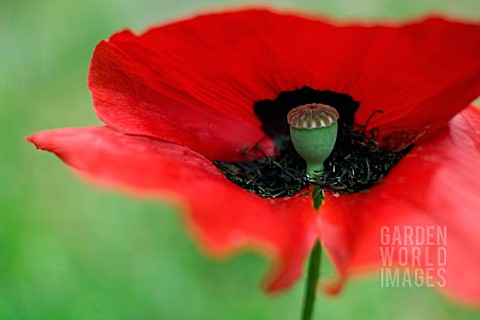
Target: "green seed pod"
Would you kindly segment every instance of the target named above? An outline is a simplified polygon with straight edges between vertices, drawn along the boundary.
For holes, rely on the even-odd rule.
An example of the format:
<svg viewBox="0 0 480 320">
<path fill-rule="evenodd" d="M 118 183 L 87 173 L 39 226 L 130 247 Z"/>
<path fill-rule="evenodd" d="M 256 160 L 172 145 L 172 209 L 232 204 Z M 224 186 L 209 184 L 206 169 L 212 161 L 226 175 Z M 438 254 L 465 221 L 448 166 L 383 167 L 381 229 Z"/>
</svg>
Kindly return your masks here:
<svg viewBox="0 0 480 320">
<path fill-rule="evenodd" d="M 335 108 L 322 104 L 313 103 L 299 106 L 293 109 L 288 113 L 287 118 L 289 124 L 291 139 L 295 148 L 298 153 L 307 163 L 306 173 L 309 178 L 313 178 L 322 177 L 324 170 L 324 162 L 328 157 L 332 151 L 335 144 L 338 128 L 337 122 L 339 115 Z"/>
</svg>

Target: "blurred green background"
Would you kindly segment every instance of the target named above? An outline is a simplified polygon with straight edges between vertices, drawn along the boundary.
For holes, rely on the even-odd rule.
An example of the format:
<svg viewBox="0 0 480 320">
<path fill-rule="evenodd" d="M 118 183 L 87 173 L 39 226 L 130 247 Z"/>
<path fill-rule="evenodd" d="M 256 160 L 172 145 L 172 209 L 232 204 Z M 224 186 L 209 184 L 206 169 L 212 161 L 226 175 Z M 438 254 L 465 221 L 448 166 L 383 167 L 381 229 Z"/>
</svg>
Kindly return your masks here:
<svg viewBox="0 0 480 320">
<path fill-rule="evenodd" d="M 185 0 L 181 1 L 149 0 L 126 1 L 104 0 L 69 1 L 65 0 L 0 0 L 0 312 L 1 319 L 299 319 L 303 289 L 303 280 L 288 292 L 274 297 L 265 295 L 257 286 L 268 265 L 256 254 L 248 253 L 220 262 L 205 256 L 186 233 L 174 209 L 166 204 L 143 202 L 93 188 L 76 179 L 60 161 L 50 154 L 38 152 L 23 139 L 33 132 L 51 128 L 100 124 L 93 111 L 86 81 L 89 62 L 94 47 L 102 39 L 123 28 L 141 31 L 151 25 L 202 11 L 249 4 L 244 1 Z M 338 298 L 320 297 L 316 307 L 316 319 L 478 319 L 480 314 L 473 310 L 462 309 L 445 300 L 434 291 L 425 289 L 381 288 L 377 278 L 351 281 L 343 294 Z M 342 19 L 405 19 L 434 12 L 449 16 L 480 21 L 480 0 L 415 0 L 393 1 L 371 0 L 345 1 L 263 1 L 271 6 L 296 8 Z M 325 272 L 331 273 L 331 268 L 324 263 Z"/>
</svg>

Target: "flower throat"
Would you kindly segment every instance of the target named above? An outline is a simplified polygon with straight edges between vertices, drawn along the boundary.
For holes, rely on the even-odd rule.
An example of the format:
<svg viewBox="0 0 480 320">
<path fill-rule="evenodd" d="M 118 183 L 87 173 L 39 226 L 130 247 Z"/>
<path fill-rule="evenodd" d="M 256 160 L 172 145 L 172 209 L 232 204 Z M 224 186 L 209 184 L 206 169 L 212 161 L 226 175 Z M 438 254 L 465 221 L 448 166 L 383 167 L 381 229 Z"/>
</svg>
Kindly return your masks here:
<svg viewBox="0 0 480 320">
<path fill-rule="evenodd" d="M 254 108 L 255 113 L 262 123 L 262 128 L 265 133 L 275 144 L 275 156 L 266 155 L 257 144 L 243 151 L 246 161 L 230 162 L 214 161 L 215 165 L 222 171 L 229 180 L 245 189 L 265 198 L 274 198 L 292 196 L 306 188 L 311 184 L 318 185 L 327 192 L 350 193 L 363 191 L 380 182 L 390 170 L 411 149 L 411 145 L 400 152 L 391 152 L 379 148 L 376 141 L 380 133 L 376 128 L 366 131 L 369 120 L 377 111 L 372 114 L 364 125 L 354 124 L 354 115 L 360 104 L 347 95 L 328 91 L 320 91 L 306 87 L 293 91 L 283 92 L 274 100 L 266 100 L 255 103 Z M 287 115 L 293 108 L 307 104 L 324 104 L 335 108 L 339 115 L 337 139 L 330 155 L 325 161 L 322 175 L 314 179 L 306 173 L 307 165 L 294 148 L 289 133 L 289 125 L 287 121 Z"/>
</svg>

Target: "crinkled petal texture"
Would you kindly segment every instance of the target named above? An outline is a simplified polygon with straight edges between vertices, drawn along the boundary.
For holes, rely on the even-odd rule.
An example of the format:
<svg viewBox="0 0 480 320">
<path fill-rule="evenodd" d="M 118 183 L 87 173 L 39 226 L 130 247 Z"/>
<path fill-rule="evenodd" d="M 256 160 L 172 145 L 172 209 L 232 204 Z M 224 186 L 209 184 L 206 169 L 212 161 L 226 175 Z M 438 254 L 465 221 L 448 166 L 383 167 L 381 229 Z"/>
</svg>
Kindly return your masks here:
<svg viewBox="0 0 480 320">
<path fill-rule="evenodd" d="M 111 127 L 124 132 L 151 136 L 186 146 L 213 160 L 234 160 L 240 157 L 239 150 L 253 145 L 264 136 L 260 123 L 253 111 L 255 101 L 275 98 L 283 91 L 290 91 L 307 86 L 319 90 L 329 90 L 350 95 L 362 104 L 355 117 L 361 125 L 374 110 L 383 110 L 385 114 L 375 116 L 370 126 L 380 128 L 381 135 L 389 135 L 394 148 L 401 148 L 426 132 L 432 133 L 445 126 L 449 119 L 480 95 L 480 60 L 477 55 L 480 50 L 480 26 L 449 22 L 441 19 L 430 19 L 401 26 L 369 26 L 332 24 L 291 15 L 282 15 L 264 11 L 243 11 L 203 16 L 150 30 L 139 37 L 126 30 L 97 45 L 90 67 L 89 84 L 98 116 Z M 271 144 L 266 141 L 263 147 L 271 152 Z"/>
<path fill-rule="evenodd" d="M 365 194 L 343 195 L 337 198 L 328 195 L 322 207 L 319 232 L 322 240 L 344 280 L 356 271 L 375 268 L 379 270 L 381 266 L 389 267 L 389 262 L 382 261 L 381 247 L 407 248 L 409 253 L 406 261 L 397 251 L 393 257 L 393 267 L 402 265 L 405 261 L 424 271 L 424 278 L 432 277 L 428 282 L 435 287 L 444 287 L 446 293 L 463 302 L 479 304 L 480 298 L 480 196 L 480 171 L 478 167 L 480 159 L 480 110 L 470 107 L 452 119 L 447 129 L 416 147 L 394 168 L 380 185 L 372 188 Z M 410 242 L 406 228 L 415 230 L 421 229 L 417 238 L 414 234 Z M 418 247 L 420 260 L 416 261 L 412 256 L 412 247 Z M 422 236 L 423 231 L 434 236 L 425 240 Z M 396 228 L 400 231 L 396 241 L 393 233 Z"/>
<path fill-rule="evenodd" d="M 233 184 L 209 161 L 201 155 L 185 147 L 144 137 L 126 135 L 106 127 L 89 127 L 76 129 L 61 129 L 42 132 L 32 136 L 28 139 L 40 149 L 53 152 L 69 165 L 104 187 L 112 187 L 137 194 L 158 197 L 175 202 L 187 215 L 187 222 L 207 249 L 216 254 L 225 254 L 234 250 L 250 246 L 262 250 L 274 260 L 275 265 L 266 284 L 268 290 L 279 290 L 290 286 L 302 273 L 303 262 L 317 237 L 315 228 L 318 214 L 313 208 L 310 198 L 299 195 L 286 199 L 264 199 Z"/>
</svg>

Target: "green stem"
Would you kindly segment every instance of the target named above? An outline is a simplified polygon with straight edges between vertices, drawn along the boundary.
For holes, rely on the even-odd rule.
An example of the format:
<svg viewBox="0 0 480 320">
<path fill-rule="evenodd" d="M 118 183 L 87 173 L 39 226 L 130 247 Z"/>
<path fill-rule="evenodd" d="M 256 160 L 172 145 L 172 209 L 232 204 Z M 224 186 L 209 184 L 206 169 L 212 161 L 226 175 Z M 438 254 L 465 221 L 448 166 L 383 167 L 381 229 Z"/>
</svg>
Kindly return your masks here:
<svg viewBox="0 0 480 320">
<path fill-rule="evenodd" d="M 321 246 L 319 242 L 317 242 L 311 253 L 309 260 L 308 267 L 308 271 L 304 301 L 303 303 L 302 320 L 308 320 L 312 319 L 313 312 L 316 294 L 318 281 L 320 272 L 321 250 Z"/>
<path fill-rule="evenodd" d="M 320 272 L 321 250 L 321 244 L 317 241 L 310 255 L 308 265 L 306 285 L 302 314 L 302 320 L 309 320 L 312 318 L 317 287 Z M 314 207 L 317 211 L 323 203 L 324 195 L 323 191 L 319 185 L 314 185 L 312 196 Z"/>
</svg>

